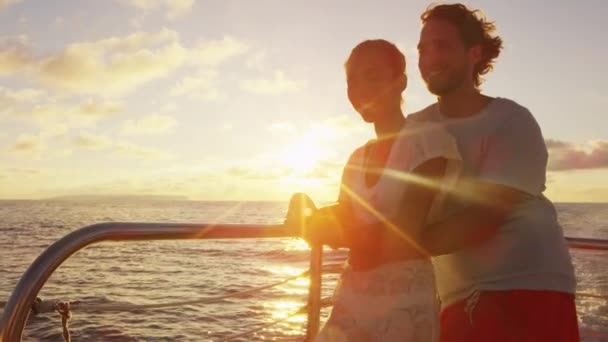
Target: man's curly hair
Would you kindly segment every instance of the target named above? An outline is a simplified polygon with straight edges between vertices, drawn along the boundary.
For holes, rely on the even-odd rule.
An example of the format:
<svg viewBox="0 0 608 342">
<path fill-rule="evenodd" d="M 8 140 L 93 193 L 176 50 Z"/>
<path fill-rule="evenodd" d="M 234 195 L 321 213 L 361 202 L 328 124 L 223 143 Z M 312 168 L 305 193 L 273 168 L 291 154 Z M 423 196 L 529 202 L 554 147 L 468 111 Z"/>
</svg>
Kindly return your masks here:
<svg viewBox="0 0 608 342">
<path fill-rule="evenodd" d="M 502 39 L 494 34 L 496 29 L 495 24 L 487 20 L 482 12 L 478 10 L 471 10 L 462 4 L 440 4 L 436 5 L 432 5 L 420 16 L 423 24 L 435 19 L 444 20 L 456 26 L 464 43 L 467 48 L 479 45 L 482 51 L 482 58 L 475 67 L 474 76 L 475 87 L 479 87 L 483 80 L 481 76 L 492 70 L 494 61 L 498 57 L 503 46 Z"/>
</svg>

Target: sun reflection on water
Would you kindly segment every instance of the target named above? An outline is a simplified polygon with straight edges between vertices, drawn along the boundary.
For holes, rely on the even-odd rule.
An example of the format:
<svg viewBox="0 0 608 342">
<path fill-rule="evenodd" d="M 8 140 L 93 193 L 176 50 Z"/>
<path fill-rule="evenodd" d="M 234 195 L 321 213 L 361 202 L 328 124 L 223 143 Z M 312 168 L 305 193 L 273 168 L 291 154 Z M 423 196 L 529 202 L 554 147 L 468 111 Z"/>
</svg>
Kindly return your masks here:
<svg viewBox="0 0 608 342">
<path fill-rule="evenodd" d="M 301 239 L 287 239 L 289 240 L 284 240 L 284 251 L 306 251 L 310 250 L 310 248 L 308 244 L 305 240 Z"/>
<path fill-rule="evenodd" d="M 271 315 L 271 320 L 275 321 L 277 320 L 286 319 L 285 322 L 300 323 L 306 322 L 306 314 L 302 313 L 294 315 L 304 304 L 300 302 L 294 301 L 282 300 L 265 303 L 265 307 L 269 308 Z"/>
<path fill-rule="evenodd" d="M 284 335 L 301 335 L 304 331 L 307 318 L 306 313 L 297 313 L 306 303 L 306 296 L 308 292 L 309 279 L 306 275 L 292 280 L 278 287 L 279 290 L 289 297 L 296 296 L 301 298 L 301 300 L 288 298 L 284 298 L 270 299 L 263 304 L 265 311 L 269 314 L 268 321 L 275 321 L 280 320 L 283 321 L 270 330 L 274 329 Z M 263 268 L 281 278 L 296 276 L 304 272 L 303 268 L 286 265 L 269 265 Z"/>
<path fill-rule="evenodd" d="M 273 274 L 280 275 L 286 277 L 288 277 L 295 276 L 305 271 L 303 270 L 305 269 L 296 267 L 285 265 L 268 265 L 263 267 L 263 269 Z"/>
</svg>

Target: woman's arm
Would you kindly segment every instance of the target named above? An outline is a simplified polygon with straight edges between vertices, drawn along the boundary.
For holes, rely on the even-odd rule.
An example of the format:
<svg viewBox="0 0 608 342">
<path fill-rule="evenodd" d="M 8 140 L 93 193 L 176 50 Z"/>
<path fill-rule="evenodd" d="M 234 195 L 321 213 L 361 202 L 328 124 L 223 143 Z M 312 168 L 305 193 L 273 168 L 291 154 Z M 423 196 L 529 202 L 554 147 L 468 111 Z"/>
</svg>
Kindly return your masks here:
<svg viewBox="0 0 608 342">
<path fill-rule="evenodd" d="M 331 246 L 335 248 L 346 247 L 349 245 L 345 240 L 345 232 L 343 231 L 354 224 L 354 219 L 352 214 L 351 197 L 348 191 L 352 170 L 351 165 L 357 150 L 349 158 L 342 172 L 338 201 L 334 204 L 322 207 L 315 211 L 306 223 L 302 233 L 302 238 L 311 243 L 319 243 Z"/>
<path fill-rule="evenodd" d="M 429 212 L 436 197 L 440 192 L 440 188 L 446 169 L 447 163 L 447 159 L 442 157 L 437 157 L 424 162 L 414 169 L 406 178 L 406 188 L 395 224 L 388 227 L 397 236 L 418 249 L 421 254 L 429 255 L 424 246 L 420 246 L 420 238 L 425 227 L 428 219 Z"/>
<path fill-rule="evenodd" d="M 444 175 L 447 162 L 446 158 L 433 158 L 422 163 L 405 177 L 400 177 L 402 181 L 407 183 L 405 186 L 406 190 L 401 202 L 397 204 L 401 209 L 396 217 L 379 217 L 379 224 L 360 224 L 353 216 L 350 203 L 353 199 L 341 201 L 334 205 L 322 208 L 312 217 L 308 225 L 308 231 L 305 238 L 311 242 L 319 242 L 336 248 L 343 247 L 374 250 L 376 246 L 375 242 L 380 235 L 387 230 L 415 247 L 419 245 L 419 237 L 428 217 L 428 213 L 435 198 L 439 192 L 439 186 Z M 421 253 L 428 254 L 422 250 Z"/>
</svg>

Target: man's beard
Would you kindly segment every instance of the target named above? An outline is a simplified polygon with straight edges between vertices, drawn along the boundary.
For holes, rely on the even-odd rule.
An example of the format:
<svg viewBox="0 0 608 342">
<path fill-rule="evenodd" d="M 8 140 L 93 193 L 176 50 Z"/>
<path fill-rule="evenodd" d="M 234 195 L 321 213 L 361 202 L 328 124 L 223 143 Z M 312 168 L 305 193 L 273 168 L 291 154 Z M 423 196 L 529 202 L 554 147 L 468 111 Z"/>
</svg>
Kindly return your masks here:
<svg viewBox="0 0 608 342">
<path fill-rule="evenodd" d="M 456 70 L 447 71 L 446 79 L 431 80 L 426 80 L 427 89 L 433 94 L 439 96 L 443 96 L 447 95 L 457 89 L 461 87 L 464 82 L 467 75 L 467 68 L 464 66 Z"/>
</svg>

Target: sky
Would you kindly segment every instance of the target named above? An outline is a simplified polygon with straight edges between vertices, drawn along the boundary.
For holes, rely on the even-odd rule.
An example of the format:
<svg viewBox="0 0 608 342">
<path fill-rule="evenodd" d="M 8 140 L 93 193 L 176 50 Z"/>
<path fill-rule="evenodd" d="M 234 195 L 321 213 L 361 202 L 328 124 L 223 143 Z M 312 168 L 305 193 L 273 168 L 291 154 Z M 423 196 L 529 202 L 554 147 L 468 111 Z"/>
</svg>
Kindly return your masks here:
<svg viewBox="0 0 608 342">
<path fill-rule="evenodd" d="M 419 78 L 416 47 L 421 26 L 419 16 L 430 3 L 425 1 L 273 1 L 121 0 L 92 1 L 70 0 L 0 0 L 0 199 L 35 199 L 78 194 L 121 195 L 180 195 L 195 200 L 286 200 L 292 192 L 305 191 L 318 201 L 332 201 L 337 195 L 342 168 L 351 151 L 373 137 L 373 128 L 362 122 L 347 101 L 343 64 L 351 49 L 364 39 L 382 38 L 395 42 L 406 55 L 409 84 L 404 96 L 404 109 L 408 114 L 435 102 Z M 540 125 L 550 153 L 546 195 L 556 202 L 608 201 L 608 88 L 606 84 L 608 51 L 604 33 L 608 31 L 608 3 L 600 0 L 558 1 L 465 1 L 470 7 L 482 9 L 488 18 L 495 22 L 506 46 L 481 88 L 486 95 L 511 98 L 530 109 Z"/>
</svg>

